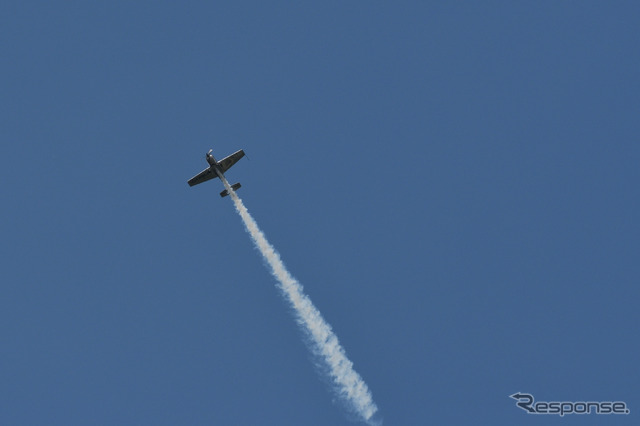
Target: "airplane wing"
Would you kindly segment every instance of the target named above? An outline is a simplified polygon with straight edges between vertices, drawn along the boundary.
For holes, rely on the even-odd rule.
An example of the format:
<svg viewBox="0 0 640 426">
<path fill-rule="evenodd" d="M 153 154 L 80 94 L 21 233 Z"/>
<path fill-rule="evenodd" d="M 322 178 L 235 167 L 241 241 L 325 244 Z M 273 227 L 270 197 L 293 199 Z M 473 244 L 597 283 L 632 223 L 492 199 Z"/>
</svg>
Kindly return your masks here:
<svg viewBox="0 0 640 426">
<path fill-rule="evenodd" d="M 207 168 L 192 178 L 188 181 L 189 186 L 193 186 L 209 180 L 213 178 L 217 177 L 216 173 L 214 172 L 209 168 Z"/>
<path fill-rule="evenodd" d="M 223 173 L 225 172 L 235 164 L 238 160 L 242 158 L 245 154 L 243 150 L 240 150 L 226 157 L 218 162 L 219 167 Z"/>
</svg>

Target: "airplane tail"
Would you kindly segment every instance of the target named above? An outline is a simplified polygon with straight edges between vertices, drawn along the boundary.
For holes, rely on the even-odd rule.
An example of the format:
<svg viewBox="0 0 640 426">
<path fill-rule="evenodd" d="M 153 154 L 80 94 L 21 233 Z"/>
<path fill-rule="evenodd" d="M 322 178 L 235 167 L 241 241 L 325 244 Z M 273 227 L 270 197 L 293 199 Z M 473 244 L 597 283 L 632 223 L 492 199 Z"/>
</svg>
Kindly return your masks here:
<svg viewBox="0 0 640 426">
<path fill-rule="evenodd" d="M 231 187 L 233 190 L 234 191 L 238 190 L 241 186 L 241 184 L 240 183 L 236 183 L 232 185 L 231 186 Z M 220 193 L 221 198 L 222 197 L 226 197 L 225 196 L 229 195 L 229 194 L 226 188 L 225 190 Z"/>
</svg>

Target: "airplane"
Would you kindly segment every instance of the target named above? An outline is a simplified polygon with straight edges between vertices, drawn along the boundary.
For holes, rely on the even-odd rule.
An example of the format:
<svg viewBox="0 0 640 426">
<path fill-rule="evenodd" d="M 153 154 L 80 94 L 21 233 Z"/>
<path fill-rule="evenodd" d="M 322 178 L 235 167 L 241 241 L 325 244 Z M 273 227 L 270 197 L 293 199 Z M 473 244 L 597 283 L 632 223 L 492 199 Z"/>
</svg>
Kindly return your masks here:
<svg viewBox="0 0 640 426">
<path fill-rule="evenodd" d="M 240 150 L 218 161 L 215 158 L 212 154 L 212 149 L 205 155 L 210 167 L 204 170 L 192 178 L 188 180 L 189 186 L 193 186 L 217 177 L 221 179 L 224 177 L 224 173 L 245 155 L 244 150 Z M 241 187 L 241 183 L 236 183 L 230 186 L 235 191 Z M 226 189 L 220 193 L 221 198 L 229 195 L 227 189 Z"/>
</svg>

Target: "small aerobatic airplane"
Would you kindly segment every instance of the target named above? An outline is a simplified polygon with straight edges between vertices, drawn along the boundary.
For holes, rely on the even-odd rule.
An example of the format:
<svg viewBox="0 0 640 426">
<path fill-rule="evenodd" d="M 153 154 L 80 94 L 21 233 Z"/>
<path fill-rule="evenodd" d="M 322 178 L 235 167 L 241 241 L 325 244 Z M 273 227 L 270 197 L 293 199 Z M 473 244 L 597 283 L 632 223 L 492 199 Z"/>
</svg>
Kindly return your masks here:
<svg viewBox="0 0 640 426">
<path fill-rule="evenodd" d="M 211 149 L 206 155 L 206 159 L 210 166 L 188 181 L 189 186 L 193 186 L 217 177 L 221 179 L 226 171 L 230 168 L 240 159 L 245 155 L 244 151 L 240 150 L 230 155 L 219 161 L 217 161 L 211 153 Z M 240 183 L 236 183 L 230 186 L 235 191 L 241 187 Z M 226 189 L 220 193 L 221 198 L 229 195 Z"/>
</svg>

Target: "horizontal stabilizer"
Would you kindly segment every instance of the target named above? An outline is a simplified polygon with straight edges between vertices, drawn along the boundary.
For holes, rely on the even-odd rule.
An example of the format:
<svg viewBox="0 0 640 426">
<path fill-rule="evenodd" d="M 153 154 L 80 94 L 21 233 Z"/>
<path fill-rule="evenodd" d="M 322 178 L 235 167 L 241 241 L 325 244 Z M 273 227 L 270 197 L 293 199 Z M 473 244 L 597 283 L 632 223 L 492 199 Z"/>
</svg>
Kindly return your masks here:
<svg viewBox="0 0 640 426">
<path fill-rule="evenodd" d="M 231 184 L 231 189 L 232 187 L 233 191 L 237 191 L 241 186 L 241 184 L 240 183 L 236 183 L 232 185 Z M 222 197 L 224 197 L 230 194 L 228 192 L 226 189 L 220 193 L 221 198 Z"/>
</svg>

